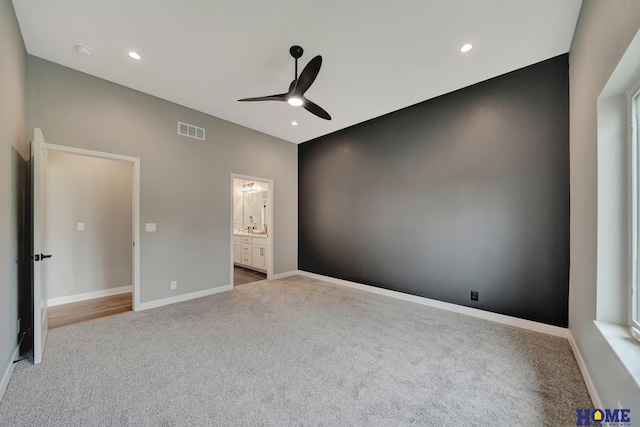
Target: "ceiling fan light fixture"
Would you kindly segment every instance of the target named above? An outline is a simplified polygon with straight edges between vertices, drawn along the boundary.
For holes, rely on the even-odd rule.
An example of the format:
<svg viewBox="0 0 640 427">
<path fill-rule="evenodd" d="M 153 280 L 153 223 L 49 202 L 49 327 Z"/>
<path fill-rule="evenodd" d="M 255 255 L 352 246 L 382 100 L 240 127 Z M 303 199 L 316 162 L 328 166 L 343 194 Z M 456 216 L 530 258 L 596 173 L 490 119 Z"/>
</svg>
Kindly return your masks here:
<svg viewBox="0 0 640 427">
<path fill-rule="evenodd" d="M 472 45 L 467 43 L 461 47 L 460 51 L 464 53 L 469 51 L 471 50 L 473 46 Z"/>
<path fill-rule="evenodd" d="M 136 60 L 140 60 L 141 58 L 141 57 L 137 52 L 133 51 L 130 51 L 128 55 L 132 58 Z"/>
<path fill-rule="evenodd" d="M 318 55 L 313 58 L 304 68 L 300 74 L 298 74 L 298 59 L 301 57 L 303 50 L 300 46 L 291 46 L 290 53 L 295 60 L 295 70 L 294 79 L 291 83 L 287 92 L 273 95 L 247 98 L 239 99 L 240 102 L 255 101 L 286 101 L 292 106 L 297 107 L 302 106 L 304 109 L 318 117 L 327 120 L 331 120 L 331 116 L 322 108 L 310 100 L 303 96 L 315 80 L 320 70 L 322 62 L 322 56 Z"/>
<path fill-rule="evenodd" d="M 287 102 L 292 106 L 297 107 L 302 105 L 303 104 L 303 100 L 301 98 L 294 96 L 287 98 Z"/>
</svg>

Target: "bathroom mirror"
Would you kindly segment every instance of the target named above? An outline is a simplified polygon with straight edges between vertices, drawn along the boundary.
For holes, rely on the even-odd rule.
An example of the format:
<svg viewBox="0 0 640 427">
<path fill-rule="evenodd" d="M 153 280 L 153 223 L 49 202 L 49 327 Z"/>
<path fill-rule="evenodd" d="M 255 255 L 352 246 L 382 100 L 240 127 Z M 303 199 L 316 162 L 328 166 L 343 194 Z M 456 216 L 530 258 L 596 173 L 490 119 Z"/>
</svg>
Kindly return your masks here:
<svg viewBox="0 0 640 427">
<path fill-rule="evenodd" d="M 238 231 L 249 231 L 256 234 L 265 234 L 268 232 L 269 222 L 267 205 L 268 201 L 268 184 L 260 182 L 244 180 L 235 178 L 234 181 L 234 229 Z"/>
</svg>

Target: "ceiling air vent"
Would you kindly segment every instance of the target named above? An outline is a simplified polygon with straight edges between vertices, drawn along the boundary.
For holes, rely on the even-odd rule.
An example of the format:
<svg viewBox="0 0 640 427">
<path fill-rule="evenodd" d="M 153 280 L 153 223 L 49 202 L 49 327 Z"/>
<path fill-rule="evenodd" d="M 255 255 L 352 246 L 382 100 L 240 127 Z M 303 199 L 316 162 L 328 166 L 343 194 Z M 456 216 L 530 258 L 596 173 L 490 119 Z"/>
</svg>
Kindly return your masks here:
<svg viewBox="0 0 640 427">
<path fill-rule="evenodd" d="M 178 122 L 178 134 L 181 135 L 205 141 L 205 129 L 200 127 L 195 126 L 181 122 Z"/>
</svg>

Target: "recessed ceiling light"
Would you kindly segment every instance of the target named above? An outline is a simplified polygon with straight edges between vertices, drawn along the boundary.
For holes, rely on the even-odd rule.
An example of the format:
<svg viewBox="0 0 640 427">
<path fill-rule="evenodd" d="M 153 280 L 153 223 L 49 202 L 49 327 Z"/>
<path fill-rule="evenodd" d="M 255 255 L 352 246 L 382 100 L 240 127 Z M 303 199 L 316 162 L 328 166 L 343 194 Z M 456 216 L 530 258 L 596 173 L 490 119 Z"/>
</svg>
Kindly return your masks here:
<svg viewBox="0 0 640 427">
<path fill-rule="evenodd" d="M 292 121 L 291 124 L 293 126 L 297 126 L 298 124 L 298 122 L 294 121 Z"/>
<path fill-rule="evenodd" d="M 134 59 L 138 60 L 141 59 L 141 56 L 137 53 L 133 51 L 131 51 L 130 53 L 129 51 L 129 56 Z"/>
<path fill-rule="evenodd" d="M 303 103 L 302 99 L 298 97 L 292 97 L 288 98 L 288 103 L 293 106 L 301 106 Z"/>
<path fill-rule="evenodd" d="M 467 52 L 471 50 L 473 46 L 470 44 L 466 44 L 461 47 L 460 51 L 464 53 L 465 52 Z"/>
<path fill-rule="evenodd" d="M 92 49 L 84 45 L 80 44 L 76 44 L 75 47 L 76 51 L 80 54 L 86 56 L 88 56 L 92 54 Z"/>
</svg>

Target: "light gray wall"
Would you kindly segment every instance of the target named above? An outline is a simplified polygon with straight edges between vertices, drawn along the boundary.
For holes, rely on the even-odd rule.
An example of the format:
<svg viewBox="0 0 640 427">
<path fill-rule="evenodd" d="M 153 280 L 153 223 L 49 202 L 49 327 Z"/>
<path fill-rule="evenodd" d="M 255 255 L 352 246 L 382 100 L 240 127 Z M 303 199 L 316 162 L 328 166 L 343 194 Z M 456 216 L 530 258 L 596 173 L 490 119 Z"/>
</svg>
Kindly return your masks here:
<svg viewBox="0 0 640 427">
<path fill-rule="evenodd" d="M 48 156 L 47 179 L 47 251 L 55 256 L 47 262 L 48 298 L 62 297 L 132 285 L 132 164 L 124 162 L 50 151 Z M 85 224 L 85 231 L 77 231 L 77 225 L 80 221 Z"/>
<path fill-rule="evenodd" d="M 0 379 L 9 365 L 17 343 L 18 293 L 18 204 L 21 198 L 17 191 L 19 169 L 17 162 L 23 161 L 27 156 L 25 141 L 25 81 L 26 53 L 11 1 L 7 0 L 0 0 Z"/>
<path fill-rule="evenodd" d="M 598 211 L 597 172 L 598 168 L 597 125 L 597 98 L 632 39 L 640 27 L 640 3 L 636 0 L 623 0 L 612 2 L 596 0 L 584 0 L 570 53 L 570 105 L 571 221 L 570 240 L 571 250 L 569 323 L 570 329 L 605 407 L 616 408 L 618 399 L 624 407 L 631 407 L 634 418 L 640 415 L 640 391 L 596 328 L 593 322 L 596 316 L 597 215 Z"/>
<path fill-rule="evenodd" d="M 231 284 L 231 173 L 268 178 L 275 180 L 274 233 L 274 274 L 297 269 L 297 146 L 293 144 L 225 121 L 70 69 L 29 55 L 27 70 L 27 102 L 28 132 L 34 127 L 42 128 L 46 141 L 50 143 L 108 152 L 141 158 L 141 301 L 145 302 Z M 177 120 L 206 128 L 207 141 L 201 141 L 177 135 Z M 144 225 L 147 221 L 157 223 L 157 233 L 144 233 Z M 170 291 L 170 280 L 178 280 L 178 290 Z"/>
</svg>

